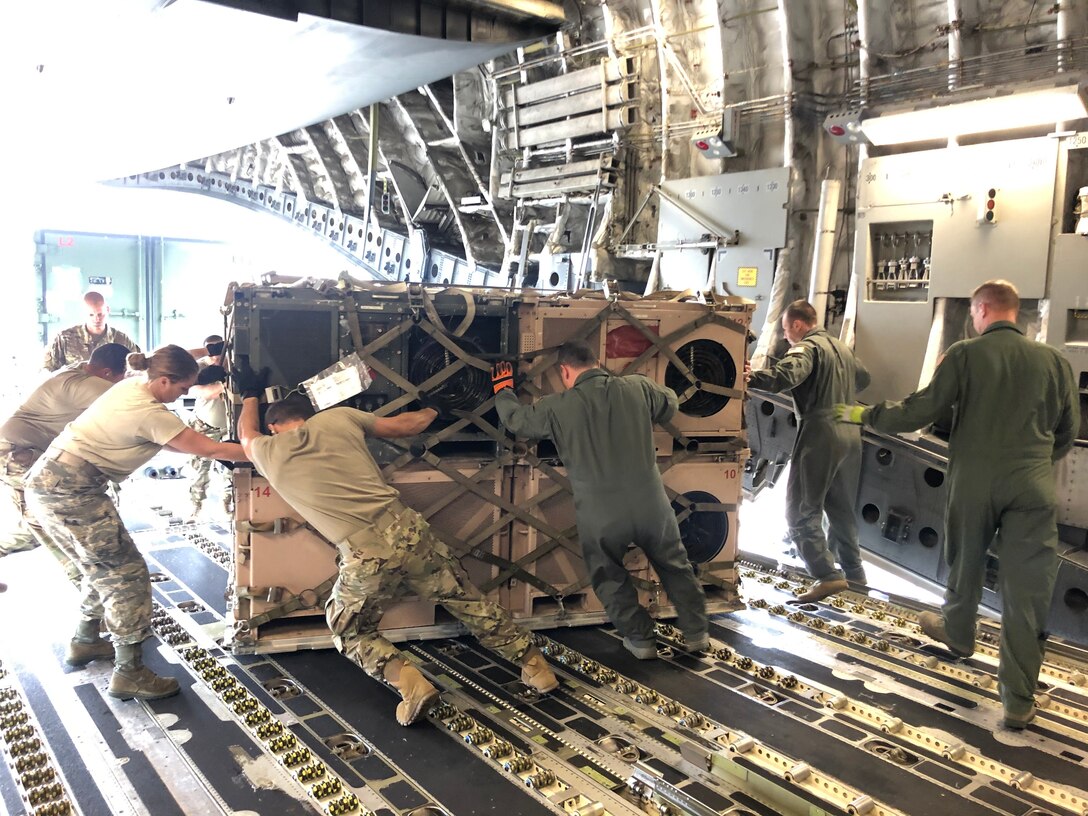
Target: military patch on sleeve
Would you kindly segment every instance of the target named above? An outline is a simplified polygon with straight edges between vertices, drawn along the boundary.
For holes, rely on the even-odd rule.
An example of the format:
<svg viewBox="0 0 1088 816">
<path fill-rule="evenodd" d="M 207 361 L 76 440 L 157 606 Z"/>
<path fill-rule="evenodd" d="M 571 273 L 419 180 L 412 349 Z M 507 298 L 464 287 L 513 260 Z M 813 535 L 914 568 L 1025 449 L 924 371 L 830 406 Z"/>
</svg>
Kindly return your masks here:
<svg viewBox="0 0 1088 816">
<path fill-rule="evenodd" d="M 800 345 L 795 345 L 790 348 L 786 353 L 787 356 L 797 354 L 805 354 L 805 348 Z"/>
</svg>

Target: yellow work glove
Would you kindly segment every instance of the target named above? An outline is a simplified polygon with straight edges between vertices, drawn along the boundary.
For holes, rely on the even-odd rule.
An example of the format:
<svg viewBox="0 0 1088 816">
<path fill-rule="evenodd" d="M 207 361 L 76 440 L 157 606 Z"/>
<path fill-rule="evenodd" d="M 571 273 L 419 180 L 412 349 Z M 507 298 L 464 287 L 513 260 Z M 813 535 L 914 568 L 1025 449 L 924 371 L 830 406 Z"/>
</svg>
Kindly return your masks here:
<svg viewBox="0 0 1088 816">
<path fill-rule="evenodd" d="M 863 424 L 862 416 L 866 406 L 859 405 L 843 404 L 836 404 L 834 407 L 834 416 L 839 421 L 858 425 Z"/>
</svg>

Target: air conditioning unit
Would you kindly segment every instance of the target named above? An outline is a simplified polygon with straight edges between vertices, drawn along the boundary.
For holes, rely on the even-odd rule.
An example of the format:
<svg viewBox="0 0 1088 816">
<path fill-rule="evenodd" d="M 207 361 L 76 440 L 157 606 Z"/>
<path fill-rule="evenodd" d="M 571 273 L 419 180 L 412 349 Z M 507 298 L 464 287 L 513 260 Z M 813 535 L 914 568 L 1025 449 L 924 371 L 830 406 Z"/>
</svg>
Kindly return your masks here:
<svg viewBox="0 0 1088 816">
<path fill-rule="evenodd" d="M 514 504 L 533 518 L 514 521 L 510 559 L 535 580 L 513 577 L 504 593 L 502 602 L 522 624 L 532 628 L 597 623 L 608 618 L 592 590 L 582 557 L 575 521 L 574 502 L 563 467 L 548 465 L 541 469 L 514 465 Z M 708 596 L 708 608 L 715 613 L 742 608 L 737 591 L 738 579 L 735 565 L 738 536 L 737 510 L 740 501 L 744 462 L 744 456 L 703 456 L 674 463 L 668 458 L 658 459 L 666 490 L 680 519 L 681 538 Z M 639 592 L 640 602 L 656 617 L 673 617 L 674 611 L 644 553 L 632 547 L 626 562 Z"/>
<path fill-rule="evenodd" d="M 521 388 L 536 397 L 559 392 L 563 389 L 554 362 L 557 347 L 573 338 L 585 341 L 598 353 L 602 366 L 617 374 L 642 374 L 675 390 L 680 398 L 680 410 L 671 423 L 685 436 L 695 439 L 717 439 L 743 436 L 744 367 L 749 325 L 755 304 L 737 297 L 711 303 L 650 297 L 615 301 L 578 297 L 546 299 L 522 305 L 519 316 L 520 351 L 526 361 L 519 366 L 530 382 Z"/>
<path fill-rule="evenodd" d="M 671 422 L 685 436 L 693 438 L 717 438 L 741 436 L 744 431 L 743 416 L 744 376 L 748 330 L 754 304 L 738 299 L 736 303 L 716 304 L 643 300 L 631 305 L 620 303 L 637 324 L 620 312 L 609 320 L 605 339 L 607 367 L 618 373 L 643 373 L 675 391 L 680 399 L 680 410 Z M 669 353 L 639 330 L 638 323 L 660 339 Z M 656 354 L 649 348 L 656 345 Z"/>
<path fill-rule="evenodd" d="M 233 292 L 229 322 L 230 330 L 228 338 L 233 362 L 242 356 L 247 356 L 254 370 L 269 369 L 269 384 L 291 388 L 340 359 L 340 299 L 335 293 L 326 294 L 311 287 L 240 287 Z"/>
<path fill-rule="evenodd" d="M 730 456 L 700 455 L 670 464 L 661 462 L 665 487 L 679 520 L 681 537 L 688 555 L 704 586 L 710 610 L 716 612 L 727 611 L 743 607 L 738 595 L 739 579 L 736 567 L 738 544 L 738 511 L 742 493 L 745 459 L 744 453 Z M 664 606 L 668 601 L 662 596 L 658 602 Z"/>
<path fill-rule="evenodd" d="M 493 399 L 490 370 L 493 361 L 509 354 L 516 343 L 519 296 L 506 290 L 471 289 L 398 284 L 355 284 L 347 289 L 327 281 L 239 288 L 232 295 L 228 337 L 233 361 L 247 355 L 254 369 L 269 368 L 269 384 L 290 390 L 359 348 L 374 380 L 365 391 L 348 399 L 344 404 L 381 415 L 418 407 L 414 394 L 421 388 L 447 410 L 429 429 L 430 434 L 441 433 L 441 453 L 493 453 L 493 439 L 476 425 L 462 423 L 458 412 L 478 412 Z M 400 448 L 371 439 L 370 448 L 379 464 L 387 464 L 400 456 Z M 495 425 L 497 417 L 491 408 L 483 413 L 483 419 Z"/>
<path fill-rule="evenodd" d="M 340 342 L 344 353 L 354 349 L 349 311 L 353 311 L 364 349 L 363 359 L 370 367 L 375 382 L 350 403 L 365 410 L 377 411 L 390 402 L 398 401 L 396 406 L 411 409 L 418 407 L 414 400 L 404 398 L 405 393 L 420 387 L 435 397 L 451 412 L 440 417 L 430 431 L 442 430 L 457 419 L 453 411 L 475 412 L 493 397 L 490 376 L 491 361 L 509 351 L 516 322 L 516 298 L 507 291 L 371 284 L 343 296 L 345 335 Z M 470 425 L 457 435 L 446 436 L 447 441 L 484 441 L 486 436 Z"/>
</svg>

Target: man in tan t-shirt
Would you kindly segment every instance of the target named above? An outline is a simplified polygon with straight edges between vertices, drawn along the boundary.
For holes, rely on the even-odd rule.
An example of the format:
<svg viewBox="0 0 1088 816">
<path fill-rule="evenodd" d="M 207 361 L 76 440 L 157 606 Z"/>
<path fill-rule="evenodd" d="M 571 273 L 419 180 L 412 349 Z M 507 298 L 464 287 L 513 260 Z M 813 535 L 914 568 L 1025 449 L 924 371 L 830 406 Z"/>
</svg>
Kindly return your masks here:
<svg viewBox="0 0 1088 816">
<path fill-rule="evenodd" d="M 40 544 L 48 549 L 62 565 L 70 579 L 78 584 L 80 577 L 78 566 L 54 543 L 41 526 L 26 510 L 23 478 L 36 461 L 68 423 L 75 419 L 100 396 L 125 376 L 128 349 L 121 344 L 109 343 L 95 349 L 87 363 L 57 373 L 41 384 L 0 428 L 0 483 L 4 483 L 21 520 L 17 529 L 0 537 L 0 556 L 35 548 Z"/>
<path fill-rule="evenodd" d="M 277 491 L 307 522 L 338 548 L 341 557 L 339 576 L 326 605 L 326 614 L 337 648 L 374 678 L 389 682 L 403 697 L 397 708 L 397 721 L 406 726 L 419 719 L 439 696 L 438 690 L 377 631 L 386 604 L 412 593 L 441 605 L 458 618 L 483 645 L 522 667 L 522 681 L 541 693 L 552 691 L 559 683 L 526 632 L 515 625 L 506 611 L 481 595 L 443 542 L 433 535 L 424 517 L 401 503 L 398 492 L 385 482 L 365 443 L 367 434 L 384 438 L 413 437 L 427 428 L 438 414 L 431 408 L 384 417 L 348 408 L 331 408 L 317 415 L 306 397 L 297 394 L 270 406 L 265 418 L 273 437 L 260 434 L 258 400 L 262 378 L 235 371 L 235 382 L 244 396 L 238 431 L 246 454 Z"/>
</svg>

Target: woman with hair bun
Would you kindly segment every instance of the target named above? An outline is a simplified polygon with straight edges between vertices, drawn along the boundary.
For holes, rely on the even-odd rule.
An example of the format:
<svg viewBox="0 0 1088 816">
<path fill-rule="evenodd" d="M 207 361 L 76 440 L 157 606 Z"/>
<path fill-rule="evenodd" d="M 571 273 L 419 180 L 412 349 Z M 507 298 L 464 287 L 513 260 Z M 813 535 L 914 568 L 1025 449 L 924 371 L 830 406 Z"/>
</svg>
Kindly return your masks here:
<svg viewBox="0 0 1088 816">
<path fill-rule="evenodd" d="M 150 633 L 152 605 L 149 571 L 105 490 L 109 481 L 121 482 L 163 449 L 216 459 L 247 461 L 238 443 L 217 442 L 189 428 L 165 406 L 182 397 L 196 381 L 199 366 L 188 350 L 169 344 L 148 355 L 138 352 L 127 355 L 128 368 L 147 373 L 142 377 L 130 377 L 107 391 L 55 439 L 26 477 L 27 506 L 50 535 L 73 557 L 83 573 L 81 619 L 67 650 L 66 663 L 79 666 L 115 655 L 115 665 L 108 694 L 121 699 L 157 699 L 178 693 L 178 681 L 156 675 L 142 662 L 142 642 Z M 103 617 L 113 642 L 102 639 L 98 633 Z"/>
</svg>

